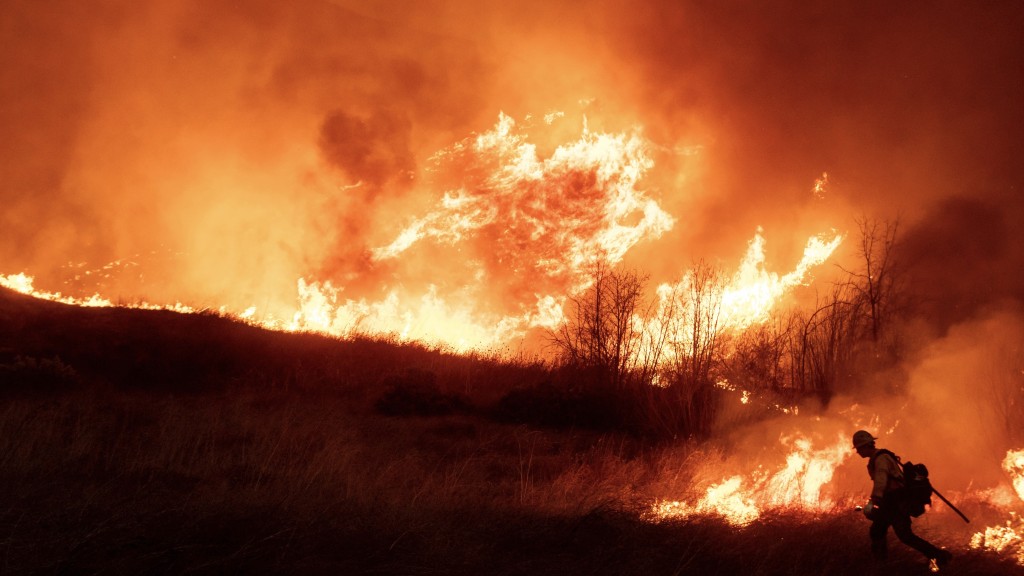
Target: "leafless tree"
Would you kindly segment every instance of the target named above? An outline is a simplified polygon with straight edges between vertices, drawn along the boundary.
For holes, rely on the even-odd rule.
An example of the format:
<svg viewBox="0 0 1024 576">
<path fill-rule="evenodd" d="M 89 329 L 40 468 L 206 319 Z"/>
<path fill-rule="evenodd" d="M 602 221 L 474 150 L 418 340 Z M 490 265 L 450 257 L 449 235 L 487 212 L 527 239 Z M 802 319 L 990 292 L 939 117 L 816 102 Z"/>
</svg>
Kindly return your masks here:
<svg viewBox="0 0 1024 576">
<path fill-rule="evenodd" d="M 674 369 L 686 381 L 704 383 L 709 382 L 721 332 L 720 328 L 723 280 L 721 271 L 701 260 L 697 262 L 676 295 L 672 296 L 680 302 L 674 308 L 675 318 L 668 318 L 667 322 L 676 326 L 671 342 L 674 353 Z"/>
<path fill-rule="evenodd" d="M 1024 443 L 1024 372 L 1021 368 L 1024 364 L 1024 342 L 1019 339 L 999 340 L 994 346 L 986 347 L 986 368 L 978 374 L 977 396 L 986 408 L 981 413 L 982 420 L 977 423 L 977 430 L 990 432 L 987 445 L 1003 449 L 1006 443 L 1017 448 Z M 1002 456 L 996 452 L 993 456 Z"/>
<path fill-rule="evenodd" d="M 773 392 L 777 392 L 791 388 L 790 353 L 790 340 L 796 326 L 796 316 L 792 314 L 773 314 L 769 319 L 746 330 L 732 339 L 731 350 L 723 357 L 723 368 L 729 381 L 746 390 L 760 389 Z"/>
<path fill-rule="evenodd" d="M 819 301 L 814 311 L 804 320 L 799 321 L 799 330 L 794 333 L 795 339 L 791 344 L 793 359 L 792 365 L 793 373 L 791 380 L 795 388 L 804 393 L 813 393 L 827 401 L 838 388 L 846 371 L 850 366 L 857 343 L 857 328 L 856 324 L 858 302 L 848 297 L 850 288 L 846 285 L 837 285 L 824 299 Z"/>
<path fill-rule="evenodd" d="M 591 286 L 580 294 L 569 297 L 566 306 L 566 321 L 549 333 L 549 339 L 566 363 L 594 370 L 613 387 L 623 387 L 644 356 L 640 353 L 644 333 L 642 324 L 636 318 L 643 312 L 644 302 L 643 293 L 647 278 L 631 271 L 615 271 L 603 263 L 596 263 L 591 272 Z"/>
<path fill-rule="evenodd" d="M 661 319 L 668 332 L 667 343 L 672 353 L 666 377 L 667 394 L 657 393 L 658 398 L 670 397 L 670 405 L 652 407 L 666 423 L 678 427 L 681 431 L 701 433 L 710 429 L 715 413 L 714 396 L 712 389 L 714 382 L 713 372 L 720 352 L 723 277 L 719 269 L 701 260 L 697 262 L 683 282 L 663 297 L 666 301 L 660 313 Z"/>
<path fill-rule="evenodd" d="M 891 322 L 901 306 L 902 290 L 900 268 L 897 263 L 897 236 L 900 222 L 898 216 L 892 220 L 882 220 L 865 217 L 856 220 L 860 233 L 859 255 L 861 259 L 861 267 L 854 271 L 843 269 L 850 275 L 850 285 L 855 293 L 855 297 L 864 305 L 858 307 L 866 317 L 866 321 L 871 340 L 877 346 L 881 343 Z"/>
</svg>

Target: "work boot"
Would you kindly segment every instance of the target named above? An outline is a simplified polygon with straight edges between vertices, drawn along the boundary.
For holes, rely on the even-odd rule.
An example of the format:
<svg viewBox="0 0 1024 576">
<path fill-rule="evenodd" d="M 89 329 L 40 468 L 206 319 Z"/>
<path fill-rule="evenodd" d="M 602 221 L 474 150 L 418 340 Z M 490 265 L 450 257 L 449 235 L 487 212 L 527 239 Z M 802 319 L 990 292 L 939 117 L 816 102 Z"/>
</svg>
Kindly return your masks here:
<svg viewBox="0 0 1024 576">
<path fill-rule="evenodd" d="M 940 549 L 935 559 L 937 566 L 941 568 L 947 566 L 951 562 L 953 555 L 946 550 L 942 550 Z"/>
</svg>

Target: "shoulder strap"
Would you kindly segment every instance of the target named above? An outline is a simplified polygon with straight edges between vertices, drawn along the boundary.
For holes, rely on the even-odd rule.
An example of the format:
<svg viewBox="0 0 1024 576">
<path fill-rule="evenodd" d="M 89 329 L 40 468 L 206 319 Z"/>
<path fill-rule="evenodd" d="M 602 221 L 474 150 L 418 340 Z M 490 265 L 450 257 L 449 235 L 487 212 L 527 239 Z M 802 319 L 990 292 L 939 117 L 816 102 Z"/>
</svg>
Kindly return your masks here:
<svg viewBox="0 0 1024 576">
<path fill-rule="evenodd" d="M 875 453 L 869 460 L 872 464 L 881 454 L 886 454 L 890 456 L 898 463 L 900 463 L 900 458 L 892 452 L 886 449 L 878 449 Z"/>
<path fill-rule="evenodd" d="M 872 476 L 874 475 L 875 465 L 877 458 L 882 455 L 886 454 L 892 457 L 898 466 L 902 469 L 902 464 L 900 458 L 892 452 L 886 449 L 878 449 L 869 459 L 868 465 L 868 469 Z"/>
</svg>

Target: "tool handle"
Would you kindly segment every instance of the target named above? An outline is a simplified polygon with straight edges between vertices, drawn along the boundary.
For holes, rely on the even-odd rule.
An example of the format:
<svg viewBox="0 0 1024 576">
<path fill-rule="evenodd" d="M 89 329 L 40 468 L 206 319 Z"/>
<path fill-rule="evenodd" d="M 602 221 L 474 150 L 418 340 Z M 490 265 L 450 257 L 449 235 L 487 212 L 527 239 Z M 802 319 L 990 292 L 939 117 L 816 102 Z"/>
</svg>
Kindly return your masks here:
<svg viewBox="0 0 1024 576">
<path fill-rule="evenodd" d="M 961 517 L 966 523 L 970 523 L 970 520 L 957 508 L 939 492 L 933 487 L 931 492 L 935 495 L 947 505 L 951 509 Z"/>
</svg>

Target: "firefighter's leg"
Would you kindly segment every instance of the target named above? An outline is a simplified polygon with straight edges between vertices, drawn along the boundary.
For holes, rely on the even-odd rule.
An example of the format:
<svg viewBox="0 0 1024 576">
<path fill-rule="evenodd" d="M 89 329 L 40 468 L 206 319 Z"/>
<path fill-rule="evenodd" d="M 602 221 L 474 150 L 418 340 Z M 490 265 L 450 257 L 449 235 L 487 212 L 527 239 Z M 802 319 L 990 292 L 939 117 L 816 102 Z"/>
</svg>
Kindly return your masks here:
<svg viewBox="0 0 1024 576">
<path fill-rule="evenodd" d="M 930 559 L 943 557 L 944 553 L 932 544 L 913 533 L 911 526 L 911 520 L 909 515 L 900 515 L 892 520 L 893 529 L 899 539 L 905 544 L 917 550 Z"/>
<path fill-rule="evenodd" d="M 871 543 L 871 548 L 873 556 L 878 560 L 885 560 L 887 557 L 887 535 L 889 524 L 888 519 L 880 518 L 872 521 L 869 531 L 869 535 Z"/>
</svg>

